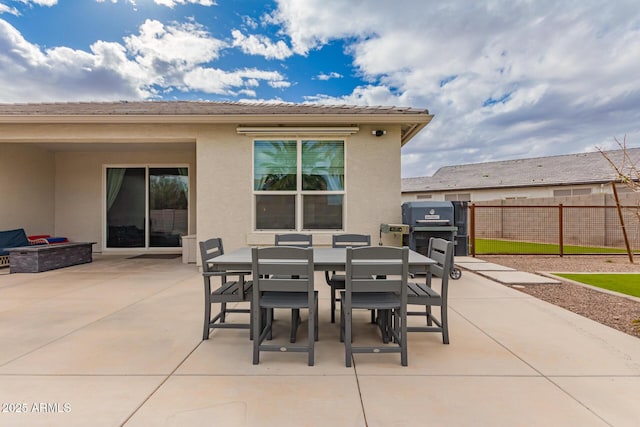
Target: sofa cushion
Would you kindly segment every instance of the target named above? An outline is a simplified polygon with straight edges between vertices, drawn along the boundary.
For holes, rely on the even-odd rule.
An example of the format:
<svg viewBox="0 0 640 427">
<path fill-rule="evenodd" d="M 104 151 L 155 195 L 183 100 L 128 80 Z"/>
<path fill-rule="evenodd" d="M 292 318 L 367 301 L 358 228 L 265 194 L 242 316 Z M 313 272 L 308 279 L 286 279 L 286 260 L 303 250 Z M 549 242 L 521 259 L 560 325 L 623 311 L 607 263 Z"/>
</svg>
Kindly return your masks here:
<svg viewBox="0 0 640 427">
<path fill-rule="evenodd" d="M 16 229 L 12 230 L 0 231 L 0 255 L 8 255 L 7 248 L 21 247 L 25 246 L 29 246 L 29 242 L 26 235 L 24 229 Z"/>
</svg>

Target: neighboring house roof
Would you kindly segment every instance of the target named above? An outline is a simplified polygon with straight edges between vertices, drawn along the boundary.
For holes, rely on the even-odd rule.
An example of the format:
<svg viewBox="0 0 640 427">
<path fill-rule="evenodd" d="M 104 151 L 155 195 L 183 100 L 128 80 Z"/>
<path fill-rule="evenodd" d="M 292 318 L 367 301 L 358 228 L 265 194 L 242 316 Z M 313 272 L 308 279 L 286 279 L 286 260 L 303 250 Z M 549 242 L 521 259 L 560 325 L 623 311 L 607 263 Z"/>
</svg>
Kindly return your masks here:
<svg viewBox="0 0 640 427">
<path fill-rule="evenodd" d="M 288 124 L 336 123 L 400 124 L 402 131 L 401 137 L 403 145 L 429 123 L 433 116 L 425 109 L 377 106 L 363 106 L 273 103 L 196 102 L 192 101 L 149 101 L 133 102 L 114 102 L 43 103 L 33 104 L 0 104 L 0 123 L 227 123 L 250 124 L 282 124 L 283 120 Z"/>
<path fill-rule="evenodd" d="M 402 193 L 421 192 L 432 192 L 452 190 L 456 191 L 493 188 L 502 188 L 599 183 L 609 182 L 617 178 L 615 172 L 601 152 L 593 152 L 556 156 L 502 161 L 441 167 L 433 176 L 425 177 L 406 178 L 402 180 Z M 618 166 L 622 165 L 623 155 L 623 149 L 604 152 Z M 627 152 L 636 166 L 640 160 L 640 148 L 627 148 Z"/>
</svg>

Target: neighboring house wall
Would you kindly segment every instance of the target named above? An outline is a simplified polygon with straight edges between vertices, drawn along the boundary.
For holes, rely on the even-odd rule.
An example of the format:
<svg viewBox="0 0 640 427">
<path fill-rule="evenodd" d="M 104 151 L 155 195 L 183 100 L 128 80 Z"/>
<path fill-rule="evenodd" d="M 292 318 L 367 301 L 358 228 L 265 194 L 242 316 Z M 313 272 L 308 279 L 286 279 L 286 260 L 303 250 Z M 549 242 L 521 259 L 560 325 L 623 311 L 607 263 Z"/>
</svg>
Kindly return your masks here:
<svg viewBox="0 0 640 427">
<path fill-rule="evenodd" d="M 28 235 L 47 234 L 54 234 L 54 184 L 55 168 L 54 155 L 46 150 L 25 144 L 0 144 L 0 207 L 0 230 L 24 228 Z"/>
<path fill-rule="evenodd" d="M 497 200 L 520 199 L 533 199 L 550 197 L 554 197 L 554 192 L 570 190 L 577 193 L 589 190 L 591 194 L 611 194 L 612 192 L 610 185 L 596 184 L 588 185 L 539 186 L 533 187 L 503 188 L 479 189 L 453 189 L 446 191 L 441 191 L 414 193 L 402 193 L 402 202 L 415 201 L 441 201 L 446 200 L 448 196 L 456 194 L 466 194 L 470 196 L 470 201 L 477 202 Z"/>
</svg>

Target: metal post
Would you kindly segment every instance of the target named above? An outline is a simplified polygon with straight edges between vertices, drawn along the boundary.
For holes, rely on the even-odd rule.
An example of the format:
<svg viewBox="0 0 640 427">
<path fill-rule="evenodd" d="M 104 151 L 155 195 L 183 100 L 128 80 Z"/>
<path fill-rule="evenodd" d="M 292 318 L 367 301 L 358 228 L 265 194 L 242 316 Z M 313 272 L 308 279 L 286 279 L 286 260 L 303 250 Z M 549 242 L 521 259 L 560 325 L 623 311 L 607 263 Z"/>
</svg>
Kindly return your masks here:
<svg viewBox="0 0 640 427">
<path fill-rule="evenodd" d="M 559 253 L 560 257 L 564 257 L 564 253 L 563 232 L 563 204 L 559 204 L 558 206 L 559 210 L 559 217 L 558 215 L 559 221 Z"/>
<path fill-rule="evenodd" d="M 471 251 L 471 256 L 474 257 L 476 256 L 476 252 L 475 231 L 475 204 L 471 204 L 469 207 L 470 211 L 469 220 L 469 235 Z"/>
<path fill-rule="evenodd" d="M 622 212 L 615 183 L 612 181 L 611 183 L 618 213 L 620 222 L 622 229 L 624 239 L 630 263 L 634 263 L 633 259 L 633 255 L 630 246 L 625 226 Z"/>
</svg>

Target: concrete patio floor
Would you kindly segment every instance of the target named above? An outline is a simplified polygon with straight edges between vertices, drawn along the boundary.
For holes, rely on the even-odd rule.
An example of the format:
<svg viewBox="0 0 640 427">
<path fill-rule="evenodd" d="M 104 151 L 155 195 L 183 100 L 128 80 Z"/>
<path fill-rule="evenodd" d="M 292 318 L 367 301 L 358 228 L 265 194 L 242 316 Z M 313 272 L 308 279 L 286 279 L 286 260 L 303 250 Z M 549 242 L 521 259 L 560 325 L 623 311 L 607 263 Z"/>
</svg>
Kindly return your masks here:
<svg viewBox="0 0 640 427">
<path fill-rule="evenodd" d="M 0 272 L 0 426 L 282 426 L 286 425 L 331 426 L 479 426 L 636 426 L 640 424 L 640 340 L 467 271 L 459 281 L 450 281 L 450 345 L 443 345 L 439 333 L 410 333 L 409 338 L 409 367 L 401 367 L 398 354 L 355 355 L 353 368 L 346 368 L 337 325 L 329 324 L 329 293 L 322 274 L 316 274 L 320 296 L 320 339 L 316 346 L 316 366 L 307 367 L 305 353 L 262 353 L 260 365 L 253 366 L 247 330 L 216 330 L 208 341 L 201 341 L 203 308 L 202 279 L 195 265 L 183 265 L 180 260 L 127 259 L 122 257 L 96 256 L 93 263 L 39 274 L 8 274 L 7 268 Z M 366 322 L 368 315 L 362 312 L 355 327 L 354 343 L 377 338 L 375 329 Z M 288 331 L 288 313 L 279 312 L 275 340 L 286 338 Z M 298 339 L 306 340 L 306 323 L 302 324 Z"/>
</svg>

